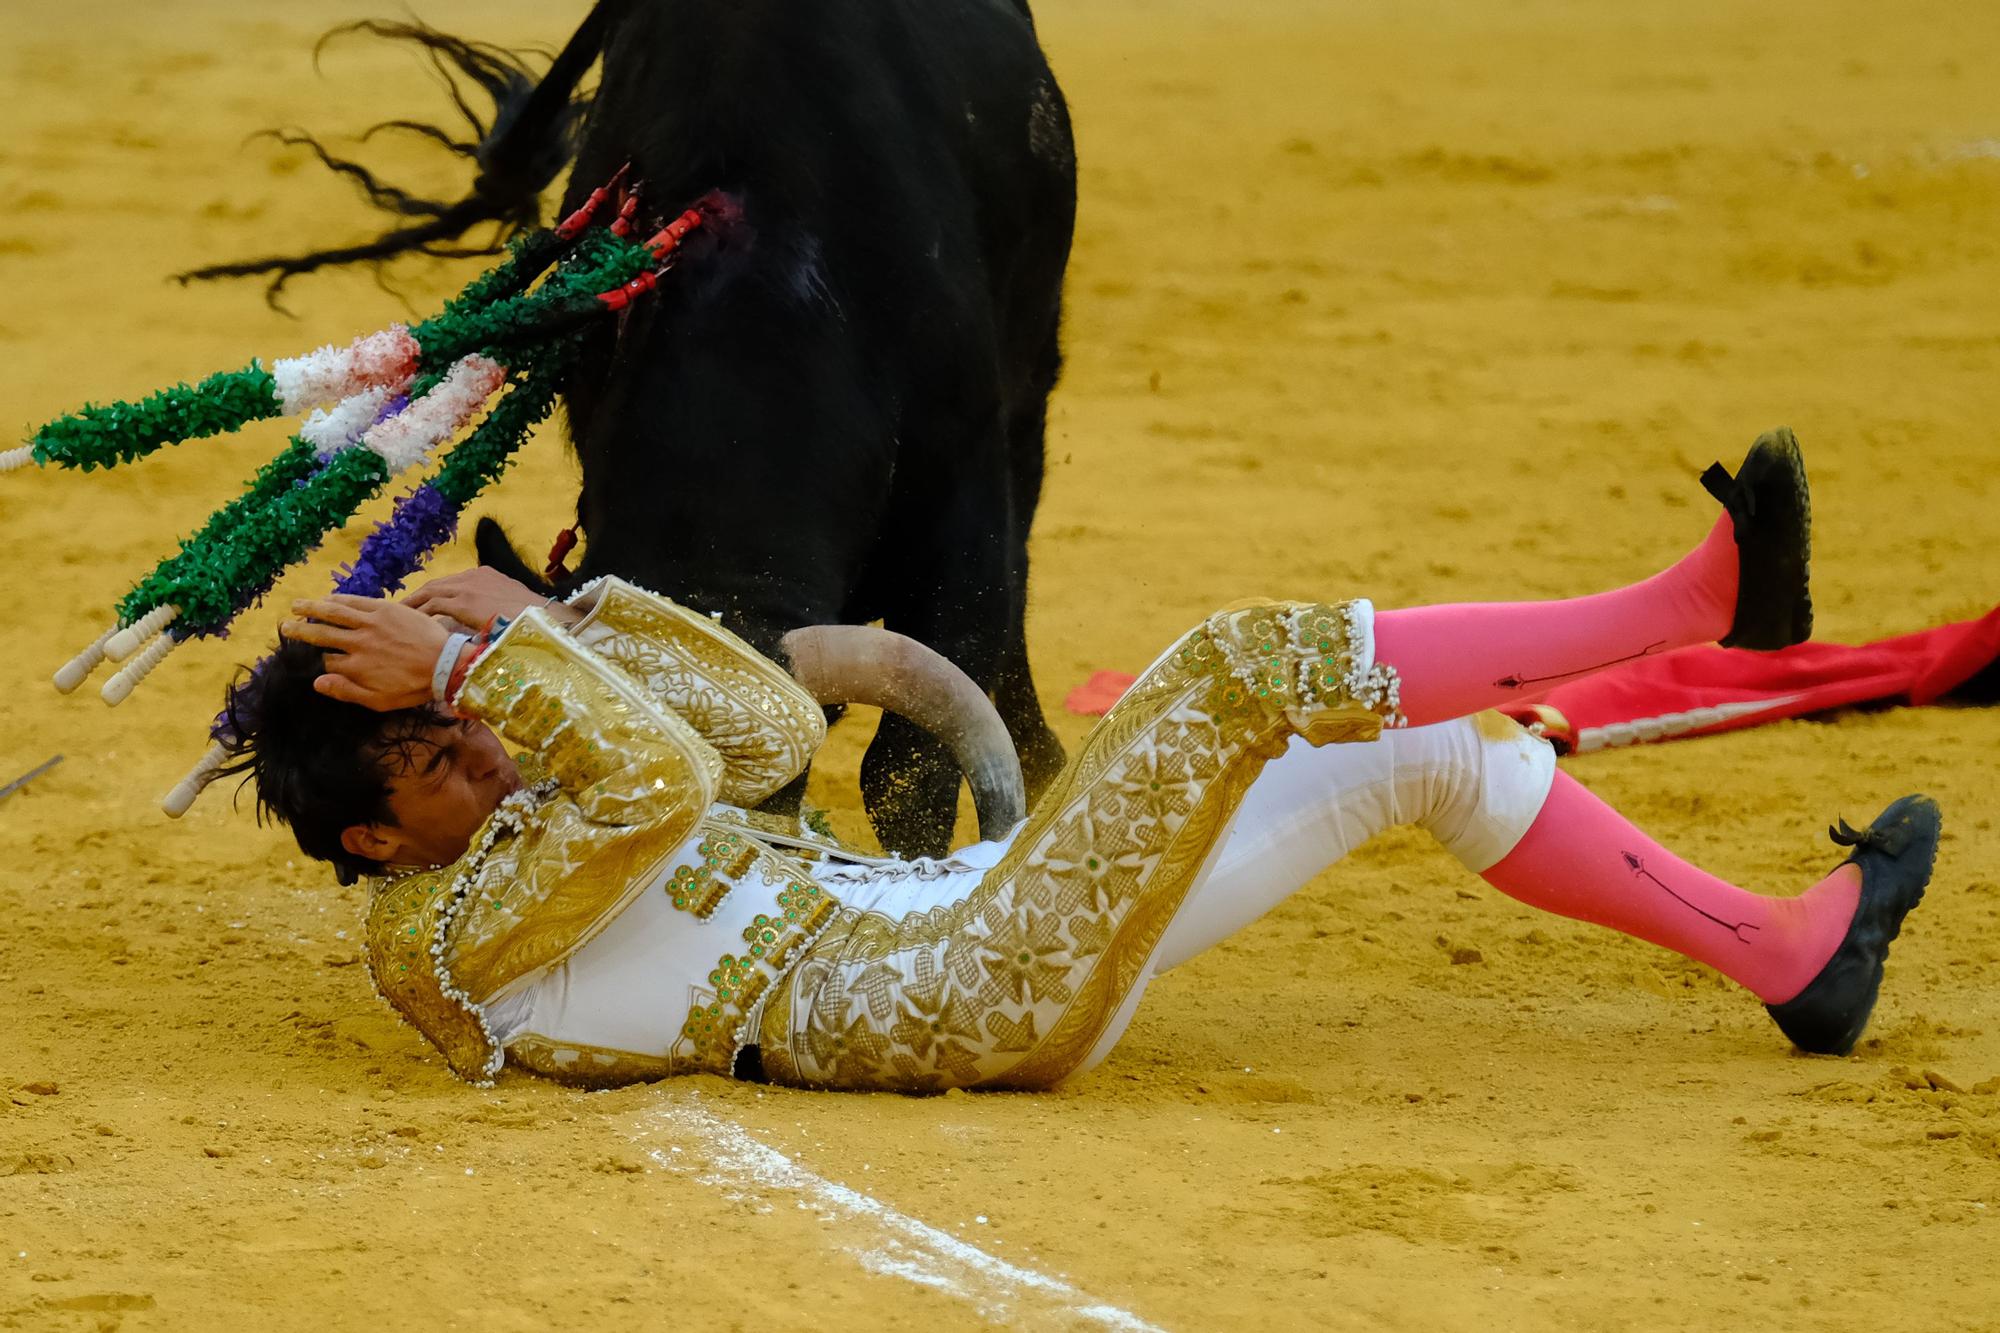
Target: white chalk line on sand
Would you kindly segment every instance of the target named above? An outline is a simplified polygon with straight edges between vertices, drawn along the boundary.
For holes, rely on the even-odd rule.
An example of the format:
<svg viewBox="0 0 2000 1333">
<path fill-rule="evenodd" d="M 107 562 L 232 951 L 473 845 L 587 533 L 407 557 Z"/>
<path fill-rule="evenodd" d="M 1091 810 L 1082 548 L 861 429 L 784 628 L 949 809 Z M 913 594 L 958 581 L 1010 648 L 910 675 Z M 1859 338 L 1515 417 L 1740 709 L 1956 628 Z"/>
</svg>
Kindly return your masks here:
<svg viewBox="0 0 2000 1333">
<path fill-rule="evenodd" d="M 997 1322 L 1039 1313 L 1140 1333 L 1163 1333 L 1154 1325 L 1121 1308 L 1098 1300 L 1065 1281 L 1012 1263 L 901 1212 L 864 1193 L 826 1179 L 752 1137 L 742 1126 L 716 1116 L 688 1098 L 653 1109 L 642 1119 L 638 1138 L 664 1129 L 690 1141 L 689 1148 L 650 1148 L 647 1155 L 660 1167 L 724 1189 L 735 1199 L 787 1193 L 826 1218 L 854 1224 L 833 1240 L 866 1270 L 944 1292 L 973 1305 L 982 1316 Z"/>
</svg>

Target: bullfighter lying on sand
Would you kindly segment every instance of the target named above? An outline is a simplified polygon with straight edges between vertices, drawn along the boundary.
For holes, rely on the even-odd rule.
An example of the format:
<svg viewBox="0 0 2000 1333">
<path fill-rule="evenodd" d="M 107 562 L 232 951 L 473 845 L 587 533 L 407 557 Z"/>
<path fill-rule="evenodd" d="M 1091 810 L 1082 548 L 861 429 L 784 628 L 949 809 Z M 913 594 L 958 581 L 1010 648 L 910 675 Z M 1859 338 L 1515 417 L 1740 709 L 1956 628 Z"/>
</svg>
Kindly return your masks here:
<svg viewBox="0 0 2000 1333">
<path fill-rule="evenodd" d="M 262 689 L 231 691 L 238 768 L 253 775 L 261 808 L 291 826 L 305 852 L 374 882 L 366 949 L 377 987 L 469 1080 L 490 1080 L 506 1061 L 564 1081 L 603 1086 L 694 1070 L 841 1089 L 1042 1088 L 1103 1059 L 1125 1029 L 1148 981 L 1258 917 L 1361 842 L 1393 824 L 1419 824 L 1495 888 L 1535 907 L 1613 927 L 1710 965 L 1762 999 L 1784 1034 L 1805 1051 L 1847 1053 L 1868 1023 L 1889 945 L 1928 883 L 1941 827 L 1936 805 L 1919 795 L 1896 800 L 1866 830 L 1834 829 L 1847 859 L 1797 897 L 1762 897 L 1705 874 L 1652 841 L 1556 768 L 1550 747 L 1487 709 L 1630 657 L 1703 641 L 1774 650 L 1810 635 L 1808 488 L 1795 440 L 1784 430 L 1760 438 L 1734 478 L 1718 465 L 1702 479 L 1727 510 L 1693 552 L 1644 583 L 1573 600 L 1375 610 L 1369 602 L 1255 604 L 1214 614 L 1162 654 L 1100 723 L 1023 823 L 941 860 L 879 860 L 747 811 L 802 770 L 825 734 L 821 707 L 842 669 L 808 636 L 787 641 L 797 679 L 707 619 L 611 578 L 556 606 L 488 570 L 434 581 L 404 603 L 344 597 L 298 603 Z M 444 620 L 488 626 L 476 637 L 451 634 Z"/>
</svg>

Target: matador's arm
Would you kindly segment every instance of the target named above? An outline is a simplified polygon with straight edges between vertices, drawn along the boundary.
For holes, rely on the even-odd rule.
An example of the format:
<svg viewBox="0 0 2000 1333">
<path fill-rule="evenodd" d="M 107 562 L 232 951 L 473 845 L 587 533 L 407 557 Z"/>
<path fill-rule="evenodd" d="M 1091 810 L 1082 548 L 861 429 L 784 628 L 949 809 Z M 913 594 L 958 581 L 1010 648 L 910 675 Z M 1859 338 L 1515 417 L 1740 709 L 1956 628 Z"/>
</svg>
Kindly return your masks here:
<svg viewBox="0 0 2000 1333">
<path fill-rule="evenodd" d="M 667 709 L 687 721 L 722 758 L 723 769 L 717 793 L 722 801 L 753 807 L 804 771 L 826 734 L 824 715 L 812 696 L 784 670 L 714 620 L 616 578 L 604 578 L 576 593 L 568 604 L 586 615 L 571 631 L 576 640 L 638 682 Z"/>
<path fill-rule="evenodd" d="M 458 712 L 485 721 L 516 746 L 533 751 L 561 792 L 547 800 L 509 797 L 458 863 L 385 881 L 370 899 L 366 950 L 374 982 L 385 998 L 439 1047 L 459 1075 L 480 1082 L 497 1073 L 503 1056 L 479 1003 L 509 982 L 579 949 L 652 882 L 712 805 L 724 763 L 713 747 L 642 685 L 565 633 L 542 610 L 529 610 L 512 622 L 472 665 L 451 703 Z"/>
<path fill-rule="evenodd" d="M 714 799 L 726 767 L 717 750 L 648 688 L 562 630 L 540 610 L 530 610 L 514 621 L 473 665 L 452 703 L 458 713 L 483 719 L 511 743 L 538 753 L 551 775 L 590 823 L 628 826 L 666 822 L 690 827 Z"/>
</svg>

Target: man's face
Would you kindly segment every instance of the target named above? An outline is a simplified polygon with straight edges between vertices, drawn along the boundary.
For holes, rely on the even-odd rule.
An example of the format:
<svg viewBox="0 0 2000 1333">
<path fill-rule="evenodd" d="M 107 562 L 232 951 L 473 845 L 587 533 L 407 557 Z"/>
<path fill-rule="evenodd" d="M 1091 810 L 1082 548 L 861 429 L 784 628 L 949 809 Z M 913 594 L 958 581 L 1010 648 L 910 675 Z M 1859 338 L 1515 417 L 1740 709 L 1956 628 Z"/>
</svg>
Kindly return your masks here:
<svg viewBox="0 0 2000 1333">
<path fill-rule="evenodd" d="M 470 720 L 426 728 L 383 755 L 390 790 L 389 803 L 396 825 L 370 825 L 369 830 L 383 845 L 371 858 L 396 866 L 448 865 L 466 852 L 472 837 L 505 797 L 522 786 L 515 764 L 494 732 L 483 723 Z"/>
</svg>

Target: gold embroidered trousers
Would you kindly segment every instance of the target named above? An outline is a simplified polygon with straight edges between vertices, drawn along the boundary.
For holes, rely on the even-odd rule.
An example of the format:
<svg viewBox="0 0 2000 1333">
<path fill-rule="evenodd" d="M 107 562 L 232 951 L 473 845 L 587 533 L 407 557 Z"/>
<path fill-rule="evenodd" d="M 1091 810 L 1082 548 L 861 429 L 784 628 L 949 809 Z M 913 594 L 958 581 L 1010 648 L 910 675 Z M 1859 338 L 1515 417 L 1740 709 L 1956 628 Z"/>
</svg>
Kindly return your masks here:
<svg viewBox="0 0 2000 1333">
<path fill-rule="evenodd" d="M 927 901 L 921 892 L 887 896 L 874 906 L 844 906 L 765 1002 L 754 1036 L 772 1080 L 804 1086 L 935 1091 L 955 1087 L 1046 1087 L 1103 1055 L 1127 1018 L 1169 923 L 1197 884 L 1253 779 L 1297 737 L 1310 745 L 1371 740 L 1396 716 L 1395 675 L 1372 661 L 1372 610 L 1365 601 L 1333 605 L 1260 604 L 1213 615 L 1148 669 L 1098 725 L 992 864 L 938 862 L 928 870 L 964 888 L 946 901 Z M 824 879 L 838 899 L 844 894 L 831 873 Z"/>
</svg>

